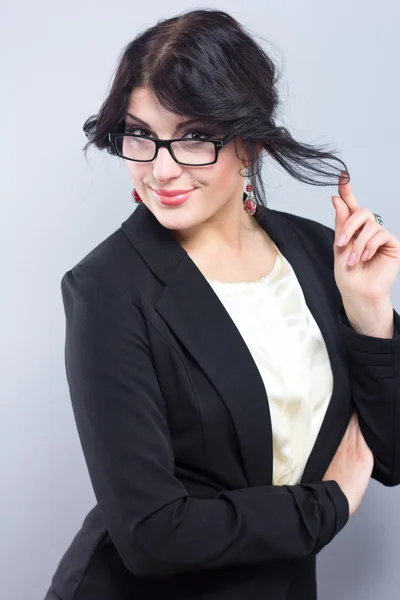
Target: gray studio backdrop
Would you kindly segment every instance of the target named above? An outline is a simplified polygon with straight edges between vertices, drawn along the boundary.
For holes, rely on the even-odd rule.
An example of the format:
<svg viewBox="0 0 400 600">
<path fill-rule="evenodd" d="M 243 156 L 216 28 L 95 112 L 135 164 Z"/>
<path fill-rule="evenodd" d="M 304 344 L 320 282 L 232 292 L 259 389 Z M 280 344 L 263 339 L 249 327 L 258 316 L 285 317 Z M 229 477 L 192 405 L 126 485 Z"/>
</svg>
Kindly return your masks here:
<svg viewBox="0 0 400 600">
<path fill-rule="evenodd" d="M 281 93 L 285 106 L 280 117 L 302 141 L 333 144 L 350 167 L 357 200 L 382 215 L 388 228 L 400 238 L 399 165 L 399 40 L 400 4 L 398 0 L 272 1 L 250 0 L 245 3 L 232 0 L 199 5 L 176 1 L 148 3 L 92 0 L 63 2 L 2 2 L 1 69 L 1 253 L 1 400 L 0 597 L 9 600 L 42 599 L 59 559 L 95 501 L 74 424 L 64 369 L 64 318 L 60 288 L 61 275 L 114 230 L 135 209 L 130 197 L 131 184 L 124 164 L 109 155 L 91 151 L 86 162 L 80 149 L 86 140 L 81 128 L 85 119 L 99 108 L 108 88 L 121 48 L 138 32 L 164 18 L 190 8 L 215 8 L 227 10 L 262 39 L 282 70 Z M 372 481 L 361 507 L 338 537 L 319 555 L 319 588 L 321 600 L 388 600 L 400 597 L 400 551 L 399 488 L 388 488 Z M 307 186 L 295 181 L 268 162 L 264 175 L 270 206 L 312 218 L 334 227 L 334 211 L 330 197 L 337 189 Z M 400 311 L 400 284 L 397 280 L 392 298 L 394 306 Z"/>
</svg>

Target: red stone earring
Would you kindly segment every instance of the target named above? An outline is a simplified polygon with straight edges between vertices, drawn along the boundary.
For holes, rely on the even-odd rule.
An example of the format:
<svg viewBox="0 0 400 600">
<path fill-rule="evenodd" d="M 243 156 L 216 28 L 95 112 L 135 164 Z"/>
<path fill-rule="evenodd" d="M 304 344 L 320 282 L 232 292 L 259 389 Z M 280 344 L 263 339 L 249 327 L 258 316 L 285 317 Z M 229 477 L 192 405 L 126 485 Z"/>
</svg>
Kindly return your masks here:
<svg viewBox="0 0 400 600">
<path fill-rule="evenodd" d="M 243 201 L 243 207 L 246 212 L 251 215 L 252 215 L 256 212 L 257 204 L 252 193 L 253 189 L 250 178 L 247 177 L 246 189 L 247 195 L 245 199 Z"/>
<path fill-rule="evenodd" d="M 143 202 L 138 193 L 136 190 L 137 189 L 133 189 L 131 193 L 133 200 L 137 203 L 141 203 Z"/>
</svg>

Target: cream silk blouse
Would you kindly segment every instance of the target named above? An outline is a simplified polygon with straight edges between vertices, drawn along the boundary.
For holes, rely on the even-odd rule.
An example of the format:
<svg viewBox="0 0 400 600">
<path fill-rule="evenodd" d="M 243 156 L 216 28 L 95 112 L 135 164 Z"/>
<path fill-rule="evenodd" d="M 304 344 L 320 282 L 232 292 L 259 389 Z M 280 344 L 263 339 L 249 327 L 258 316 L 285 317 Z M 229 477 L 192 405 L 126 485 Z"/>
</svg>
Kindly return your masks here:
<svg viewBox="0 0 400 600">
<path fill-rule="evenodd" d="M 267 391 L 272 424 L 273 444 L 273 484 L 282 485 L 299 483 L 325 414 L 333 390 L 333 377 L 325 344 L 318 326 L 308 308 L 300 285 L 290 264 L 275 245 L 277 256 L 272 272 L 262 278 L 251 282 L 223 282 L 207 279 L 234 322 L 255 361 Z"/>
</svg>

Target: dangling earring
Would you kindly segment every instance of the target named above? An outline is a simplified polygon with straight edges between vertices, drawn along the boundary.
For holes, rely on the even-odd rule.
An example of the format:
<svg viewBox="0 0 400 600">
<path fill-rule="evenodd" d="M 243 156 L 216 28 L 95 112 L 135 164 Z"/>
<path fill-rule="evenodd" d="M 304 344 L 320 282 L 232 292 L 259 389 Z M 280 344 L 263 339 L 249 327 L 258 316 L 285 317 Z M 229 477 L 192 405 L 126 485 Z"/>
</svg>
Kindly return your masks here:
<svg viewBox="0 0 400 600">
<path fill-rule="evenodd" d="M 133 189 L 131 193 L 131 195 L 133 199 L 136 203 L 141 203 L 143 202 L 138 193 L 136 190 L 137 189 Z"/>
<path fill-rule="evenodd" d="M 253 188 L 250 179 L 247 174 L 246 186 L 245 189 L 247 193 L 247 195 L 245 199 L 244 197 L 243 203 L 243 207 L 246 212 L 251 215 L 254 215 L 256 211 L 257 205 L 254 196 L 252 192 Z"/>
</svg>

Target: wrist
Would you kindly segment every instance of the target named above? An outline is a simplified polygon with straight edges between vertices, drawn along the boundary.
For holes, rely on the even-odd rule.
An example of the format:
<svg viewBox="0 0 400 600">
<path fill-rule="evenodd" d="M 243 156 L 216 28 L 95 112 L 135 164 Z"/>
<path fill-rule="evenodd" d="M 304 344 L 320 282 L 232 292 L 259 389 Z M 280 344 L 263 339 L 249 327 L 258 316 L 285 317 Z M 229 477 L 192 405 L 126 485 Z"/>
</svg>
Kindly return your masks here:
<svg viewBox="0 0 400 600">
<path fill-rule="evenodd" d="M 390 300 L 370 301 L 357 301 L 356 303 L 343 299 L 343 306 L 347 317 L 351 325 L 355 332 L 363 335 L 380 338 L 392 338 L 394 333 L 394 318 L 393 307 Z"/>
</svg>

